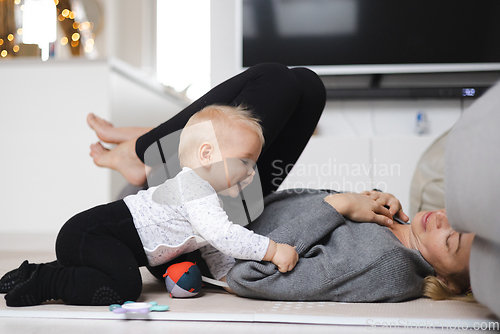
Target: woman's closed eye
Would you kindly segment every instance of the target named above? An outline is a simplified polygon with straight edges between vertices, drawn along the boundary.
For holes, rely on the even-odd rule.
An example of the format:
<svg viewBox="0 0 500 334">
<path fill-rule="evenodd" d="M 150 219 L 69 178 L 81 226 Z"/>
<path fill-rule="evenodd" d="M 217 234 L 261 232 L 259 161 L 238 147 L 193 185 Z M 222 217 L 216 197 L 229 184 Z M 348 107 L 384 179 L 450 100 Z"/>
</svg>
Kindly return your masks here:
<svg viewBox="0 0 500 334">
<path fill-rule="evenodd" d="M 446 239 L 445 245 L 446 243 L 446 247 L 449 251 L 450 247 L 450 240 L 454 233 L 455 232 L 450 233 Z"/>
<path fill-rule="evenodd" d="M 463 233 L 451 233 L 446 239 L 446 246 L 449 251 L 450 249 L 450 243 L 451 237 L 455 234 L 457 234 L 458 237 L 456 239 L 456 247 L 454 253 L 457 253 L 460 247 L 461 240 L 462 234 Z"/>
<path fill-rule="evenodd" d="M 459 233 L 458 235 L 457 242 L 457 246 L 455 252 L 455 254 L 459 252 L 458 251 L 460 247 L 461 243 L 462 233 Z"/>
</svg>

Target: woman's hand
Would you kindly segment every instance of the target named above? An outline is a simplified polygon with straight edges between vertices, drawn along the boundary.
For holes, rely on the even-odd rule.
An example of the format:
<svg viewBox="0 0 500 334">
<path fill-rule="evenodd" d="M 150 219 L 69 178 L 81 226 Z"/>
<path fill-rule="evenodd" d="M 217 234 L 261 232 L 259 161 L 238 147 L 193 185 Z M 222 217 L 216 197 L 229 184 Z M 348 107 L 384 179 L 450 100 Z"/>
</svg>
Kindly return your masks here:
<svg viewBox="0 0 500 334">
<path fill-rule="evenodd" d="M 394 224 L 392 219 L 394 215 L 405 221 L 409 220 L 402 210 L 400 202 L 391 194 L 372 191 L 366 191 L 360 194 L 354 193 L 343 193 L 328 195 L 324 200 L 335 208 L 341 214 L 345 217 L 353 221 L 366 222 L 374 222 L 385 227 Z"/>
<path fill-rule="evenodd" d="M 368 196 L 372 199 L 376 201 L 387 208 L 388 206 L 391 216 L 395 216 L 406 222 L 410 219 L 403 211 L 400 201 L 393 195 L 388 193 L 381 192 L 373 190 L 371 191 L 365 191 L 361 193 Z"/>
</svg>

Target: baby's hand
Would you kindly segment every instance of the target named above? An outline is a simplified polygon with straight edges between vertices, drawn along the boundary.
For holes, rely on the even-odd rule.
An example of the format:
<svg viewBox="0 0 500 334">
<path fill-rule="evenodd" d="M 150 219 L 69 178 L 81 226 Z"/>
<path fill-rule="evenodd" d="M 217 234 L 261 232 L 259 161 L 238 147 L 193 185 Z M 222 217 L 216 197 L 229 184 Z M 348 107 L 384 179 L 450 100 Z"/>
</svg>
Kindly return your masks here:
<svg viewBox="0 0 500 334">
<path fill-rule="evenodd" d="M 276 252 L 271 261 L 273 264 L 277 265 L 280 272 L 284 273 L 293 269 L 297 263 L 299 258 L 297 252 L 294 247 L 284 244 L 277 243 L 277 247 Z"/>
</svg>

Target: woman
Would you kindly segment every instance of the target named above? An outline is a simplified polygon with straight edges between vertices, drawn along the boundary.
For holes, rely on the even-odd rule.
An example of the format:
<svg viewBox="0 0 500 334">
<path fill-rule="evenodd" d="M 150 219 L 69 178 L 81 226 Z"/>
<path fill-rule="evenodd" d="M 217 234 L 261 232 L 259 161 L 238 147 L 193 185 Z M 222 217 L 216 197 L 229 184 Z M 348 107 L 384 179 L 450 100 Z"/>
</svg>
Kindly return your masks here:
<svg viewBox="0 0 500 334">
<path fill-rule="evenodd" d="M 240 296 L 278 300 L 322 300 L 352 302 L 396 302 L 422 297 L 422 278 L 435 275 L 443 284 L 443 289 L 451 295 L 459 295 L 469 288 L 468 264 L 473 234 L 459 234 L 451 229 L 444 210 L 432 212 L 421 212 L 413 218 L 411 225 L 392 224 L 387 227 L 369 223 L 357 223 L 353 221 L 368 221 L 371 213 L 378 210 L 376 204 L 371 205 L 370 201 L 385 204 L 387 194 L 381 194 L 375 191 L 364 194 L 330 194 L 326 191 L 309 190 L 305 191 L 294 190 L 274 193 L 266 198 L 264 213 L 248 227 L 279 242 L 295 246 L 300 259 L 293 271 L 286 275 L 278 275 L 275 267 L 260 262 L 238 261 L 228 274 L 227 281 L 232 290 Z"/>
<path fill-rule="evenodd" d="M 280 230 L 297 230 L 293 235 L 279 236 L 280 240 L 292 243 L 302 234 L 302 246 L 298 250 L 302 257 L 295 272 L 288 275 L 277 275 L 271 265 L 265 270 L 255 262 L 239 262 L 229 274 L 228 283 L 238 294 L 260 298 L 279 299 L 318 299 L 364 301 L 393 301 L 414 298 L 421 295 L 420 282 L 424 276 L 429 275 L 424 282 L 425 295 L 438 299 L 449 298 L 462 293 L 469 287 L 468 260 L 473 234 L 457 234 L 450 228 L 444 209 L 431 214 L 423 212 L 416 215 L 409 226 L 386 223 L 395 213 L 405 220 L 409 219 L 400 209 L 398 201 L 386 194 L 372 192 L 361 195 L 352 194 L 354 206 L 352 212 L 345 213 L 337 200 L 340 196 L 329 196 L 327 192 L 307 191 L 299 195 L 283 193 L 270 195 L 266 200 L 266 210 L 250 227 L 258 233 L 278 235 Z M 275 192 L 280 183 L 272 180 L 272 161 L 281 160 L 285 165 L 294 164 L 314 131 L 325 102 L 324 88 L 316 74 L 304 69 L 290 69 L 276 64 L 262 64 L 252 68 L 218 86 L 173 118 L 137 140 L 134 138 L 150 130 L 142 128 L 114 128 L 108 123 L 93 116 L 89 116 L 89 122 L 102 140 L 119 144 L 115 150 L 107 151 L 99 144 L 93 145 L 91 154 L 96 164 L 118 170 L 132 183 L 141 184 L 145 181 L 144 164 L 144 152 L 151 143 L 173 131 L 180 129 L 191 114 L 205 105 L 210 103 L 245 104 L 252 108 L 262 120 L 266 138 L 266 145 L 258 162 L 264 196 Z M 391 245 L 402 251 L 399 255 L 404 258 L 413 257 L 420 265 L 422 278 L 412 277 L 415 285 L 404 293 L 398 293 L 394 284 L 405 280 L 400 277 L 392 277 L 390 272 L 379 274 L 373 284 L 387 283 L 388 290 L 375 289 L 371 284 L 356 284 L 353 276 L 343 285 L 345 290 L 330 284 L 326 294 L 325 287 L 319 287 L 312 282 L 330 277 L 333 271 L 318 273 L 313 277 L 309 277 L 319 263 L 324 265 L 329 263 L 325 254 L 332 255 L 335 247 L 360 251 L 346 243 L 346 238 L 333 238 L 334 233 L 360 228 L 367 229 L 380 238 L 372 244 Z M 298 219 L 286 220 L 293 205 L 302 206 L 310 202 L 303 210 L 308 218 L 293 226 Z M 365 224 L 355 225 L 351 221 L 372 221 L 389 227 Z M 327 215 L 318 219 L 311 219 L 310 214 L 326 211 Z M 164 272 L 164 268 L 153 268 L 152 272 L 159 276 Z M 323 257 L 317 263 L 319 255 L 311 256 L 320 248 Z M 319 226 L 325 228 L 313 235 L 310 231 Z M 371 209 L 364 215 L 360 214 L 366 207 Z M 425 263 L 431 264 L 433 271 L 425 267 Z M 350 257 L 345 254 L 344 261 L 349 262 Z M 379 266 L 392 265 L 381 261 Z M 293 289 L 282 289 L 283 286 L 293 286 Z M 366 201 L 368 197 L 379 206 Z M 392 260 L 389 253 L 384 260 Z M 378 290 L 378 295 L 369 293 Z M 381 206 L 388 205 L 390 211 Z"/>
</svg>

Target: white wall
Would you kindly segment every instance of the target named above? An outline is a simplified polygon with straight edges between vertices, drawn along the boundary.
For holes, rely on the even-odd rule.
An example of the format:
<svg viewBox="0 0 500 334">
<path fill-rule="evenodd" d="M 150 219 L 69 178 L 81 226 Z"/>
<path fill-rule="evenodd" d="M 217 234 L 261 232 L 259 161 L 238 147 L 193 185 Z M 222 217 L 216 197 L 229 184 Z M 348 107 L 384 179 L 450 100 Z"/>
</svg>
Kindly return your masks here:
<svg viewBox="0 0 500 334">
<path fill-rule="evenodd" d="M 169 97 L 161 92 L 162 88 L 160 84 L 156 84 L 144 73 L 123 62 L 119 62 L 114 59 L 113 64 L 122 70 L 118 71 L 115 70 L 110 72 L 109 82 L 110 98 L 110 118 L 115 126 L 126 126 L 155 127 L 164 122 L 176 114 L 189 103 Z M 126 180 L 117 172 L 111 170 L 111 179 L 110 200 L 115 200 L 127 184 Z M 134 77 L 133 80 L 118 72 L 123 72 L 128 73 Z M 139 84 L 141 78 L 146 81 L 146 85 Z"/>
<path fill-rule="evenodd" d="M 76 67 L 73 62 L 53 62 L 12 61 L 0 63 L 0 88 L 3 98 L 0 126 L 0 154 L 2 161 L 0 168 L 0 181 L 2 188 L 0 195 L 1 214 L 0 225 L 0 233 L 55 233 L 66 220 L 74 214 L 109 199 L 110 187 L 107 174 L 95 167 L 89 156 L 89 145 L 94 139 L 94 135 L 86 123 L 86 115 L 91 111 L 109 118 L 107 86 L 107 68 L 104 62 L 92 64 L 80 60 Z"/>
<path fill-rule="evenodd" d="M 86 123 L 87 113 L 92 112 L 119 125 L 155 126 L 171 117 L 183 107 L 184 103 L 160 94 L 137 78 L 126 67 L 104 61 L 78 60 L 50 62 L 16 60 L 0 62 L 0 90 L 3 97 L 0 122 L 0 156 L 2 160 L 0 167 L 0 213 L 0 233 L 43 233 L 55 236 L 63 223 L 73 215 L 88 208 L 112 201 L 124 184 L 123 178 L 110 170 L 96 167 L 89 155 L 89 145 L 99 139 Z"/>
<path fill-rule="evenodd" d="M 406 99 L 404 100 L 365 100 L 353 101 L 331 100 L 327 103 L 318 128 L 318 134 L 328 136 L 361 137 L 418 136 L 415 132 L 416 118 L 418 111 L 424 112 L 427 116 L 429 128 L 428 136 L 437 136 L 451 128 L 460 116 L 462 107 L 459 100 L 427 99 Z M 467 107 L 472 101 L 466 101 L 463 107 Z"/>
<path fill-rule="evenodd" d="M 240 0 L 211 0 L 210 9 L 211 31 L 211 63 L 210 67 L 211 79 L 211 83 L 212 87 L 237 74 L 239 70 L 238 65 L 239 50 L 241 49 L 238 43 L 242 43 L 238 36 L 241 36 L 241 24 L 238 15 L 240 8 Z"/>
</svg>

